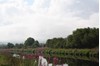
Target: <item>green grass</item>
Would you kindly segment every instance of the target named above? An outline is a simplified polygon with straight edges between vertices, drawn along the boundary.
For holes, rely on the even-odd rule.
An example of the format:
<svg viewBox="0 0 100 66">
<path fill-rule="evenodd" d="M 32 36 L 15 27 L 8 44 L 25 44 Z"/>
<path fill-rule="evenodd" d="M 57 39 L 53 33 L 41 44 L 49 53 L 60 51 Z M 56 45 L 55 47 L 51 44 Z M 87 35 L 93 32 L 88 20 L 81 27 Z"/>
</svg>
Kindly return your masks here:
<svg viewBox="0 0 100 66">
<path fill-rule="evenodd" d="M 11 55 L 7 54 L 0 54 L 0 66 L 37 66 L 38 64 L 37 60 L 36 62 L 35 59 L 23 59 L 25 60 L 18 58 L 12 57 Z"/>
</svg>

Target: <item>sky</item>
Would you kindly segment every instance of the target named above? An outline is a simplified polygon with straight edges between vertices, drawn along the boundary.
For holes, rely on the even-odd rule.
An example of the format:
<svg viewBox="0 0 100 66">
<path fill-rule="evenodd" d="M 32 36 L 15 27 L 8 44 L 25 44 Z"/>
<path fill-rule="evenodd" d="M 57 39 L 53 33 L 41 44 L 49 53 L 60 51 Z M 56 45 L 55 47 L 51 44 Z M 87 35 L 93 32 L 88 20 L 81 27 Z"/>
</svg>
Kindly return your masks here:
<svg viewBox="0 0 100 66">
<path fill-rule="evenodd" d="M 98 28 L 99 26 L 99 0 L 0 0 L 0 42 L 24 42 L 28 37 L 32 37 L 36 40 L 37 40 L 41 43 L 46 42 L 47 39 L 50 39 L 56 37 L 62 37 L 64 38 L 71 34 L 72 34 L 73 30 L 76 30 L 78 28 L 94 27 Z"/>
</svg>

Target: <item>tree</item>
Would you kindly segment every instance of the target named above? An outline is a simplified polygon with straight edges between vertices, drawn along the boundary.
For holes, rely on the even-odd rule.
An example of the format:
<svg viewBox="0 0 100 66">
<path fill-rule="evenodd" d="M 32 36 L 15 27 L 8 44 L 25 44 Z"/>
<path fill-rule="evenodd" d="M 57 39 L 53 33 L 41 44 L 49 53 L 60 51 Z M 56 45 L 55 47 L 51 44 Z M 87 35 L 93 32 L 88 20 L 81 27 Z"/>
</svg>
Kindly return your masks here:
<svg viewBox="0 0 100 66">
<path fill-rule="evenodd" d="M 91 28 L 87 27 L 89 28 L 81 28 L 74 31 L 73 30 L 73 34 L 67 37 L 66 42 L 67 48 L 93 48 L 99 46 L 99 29 L 97 28 Z"/>
<path fill-rule="evenodd" d="M 64 48 L 66 43 L 64 38 L 54 38 L 52 39 L 48 39 L 46 43 L 46 47 L 47 46 L 51 48 Z"/>
<path fill-rule="evenodd" d="M 34 48 L 39 47 L 39 42 L 37 40 L 33 43 L 32 47 Z"/>
<path fill-rule="evenodd" d="M 8 43 L 7 46 L 9 48 L 13 48 L 14 46 L 14 44 L 12 43 Z"/>
<path fill-rule="evenodd" d="M 65 48 L 70 48 L 74 47 L 73 42 L 73 37 L 74 36 L 70 35 L 66 38 L 65 39 L 66 43 Z"/>
<path fill-rule="evenodd" d="M 29 47 L 30 46 L 31 47 L 35 41 L 33 38 L 29 37 L 29 39 L 28 37 L 24 44 L 26 46 L 24 47 Z"/>
<path fill-rule="evenodd" d="M 58 38 L 48 39 L 46 42 L 46 46 L 52 48 L 94 48 L 99 46 L 99 28 L 91 28 L 87 27 L 89 28 L 81 28 L 77 29 L 74 31 L 72 32 L 74 33 L 65 38 Z"/>
<path fill-rule="evenodd" d="M 51 48 L 52 46 L 52 39 L 48 39 L 46 42 L 46 46 Z"/>
<path fill-rule="evenodd" d="M 26 48 L 29 47 L 30 48 L 34 48 L 39 47 L 39 42 L 36 40 L 35 42 L 34 38 L 29 37 L 29 39 L 28 37 L 24 44 Z"/>
<path fill-rule="evenodd" d="M 15 48 L 19 48 L 19 49 L 24 47 L 24 45 L 22 43 L 18 44 L 19 43 L 15 44 Z"/>
</svg>

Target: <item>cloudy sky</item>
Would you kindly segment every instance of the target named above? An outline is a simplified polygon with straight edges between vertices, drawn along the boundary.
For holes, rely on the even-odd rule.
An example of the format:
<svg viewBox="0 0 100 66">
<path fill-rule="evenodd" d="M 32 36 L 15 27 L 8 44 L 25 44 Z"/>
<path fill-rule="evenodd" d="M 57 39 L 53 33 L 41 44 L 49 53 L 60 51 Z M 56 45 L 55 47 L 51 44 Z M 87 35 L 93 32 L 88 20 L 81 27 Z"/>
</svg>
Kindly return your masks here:
<svg viewBox="0 0 100 66">
<path fill-rule="evenodd" d="M 32 37 L 40 42 L 45 42 L 48 38 L 59 37 L 66 37 L 72 33 L 72 31 L 78 28 L 91 27 L 99 27 L 99 20 L 98 16 L 99 10 L 99 0 L 0 0 L 0 42 L 24 42 L 28 37 Z"/>
</svg>

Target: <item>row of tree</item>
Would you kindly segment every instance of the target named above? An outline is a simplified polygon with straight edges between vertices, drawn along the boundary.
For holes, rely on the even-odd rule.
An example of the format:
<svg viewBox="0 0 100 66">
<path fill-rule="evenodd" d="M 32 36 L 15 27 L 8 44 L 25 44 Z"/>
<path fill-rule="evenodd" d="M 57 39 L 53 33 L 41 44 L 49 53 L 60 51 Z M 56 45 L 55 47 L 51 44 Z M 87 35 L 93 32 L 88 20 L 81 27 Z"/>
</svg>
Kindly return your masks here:
<svg viewBox="0 0 100 66">
<path fill-rule="evenodd" d="M 9 42 L 6 47 L 7 48 L 18 48 L 19 49 L 24 47 L 24 44 L 23 43 L 19 43 L 18 45 L 18 43 L 14 44 Z"/>
<path fill-rule="evenodd" d="M 46 43 L 46 46 L 52 48 L 94 48 L 99 46 L 99 28 L 91 28 L 87 27 L 89 28 L 81 28 L 74 31 L 73 30 L 73 34 L 68 36 L 67 38 L 58 38 L 48 39 Z"/>
<path fill-rule="evenodd" d="M 9 43 L 6 44 L 8 45 L 0 45 L 0 48 L 19 48 L 17 49 L 24 48 L 36 48 L 40 46 L 39 42 L 33 38 L 29 37 L 28 39 L 27 37 L 27 41 L 26 39 L 24 43 L 18 43 L 14 44 L 9 42 Z"/>
<path fill-rule="evenodd" d="M 9 43 L 6 45 L 1 45 L 0 48 L 35 48 L 39 47 L 44 46 L 51 48 L 94 48 L 99 46 L 99 28 L 91 28 L 87 27 L 89 28 L 81 28 L 74 31 L 73 32 L 72 34 L 65 38 L 57 38 L 49 39 L 45 42 L 47 43 L 43 45 L 41 44 L 39 44 L 39 42 L 33 38 L 30 37 L 26 39 L 24 43 L 19 43 L 21 44 L 16 43 L 18 44 Z"/>
</svg>

